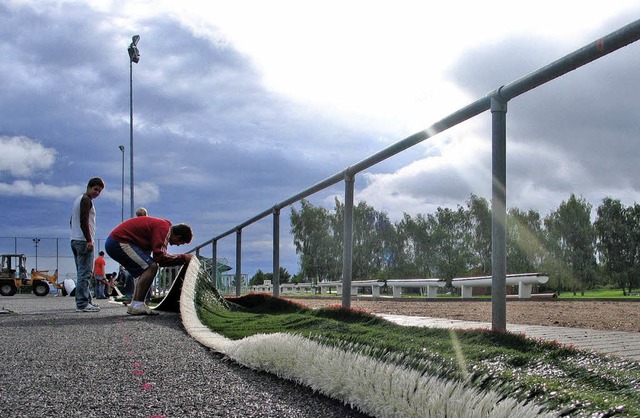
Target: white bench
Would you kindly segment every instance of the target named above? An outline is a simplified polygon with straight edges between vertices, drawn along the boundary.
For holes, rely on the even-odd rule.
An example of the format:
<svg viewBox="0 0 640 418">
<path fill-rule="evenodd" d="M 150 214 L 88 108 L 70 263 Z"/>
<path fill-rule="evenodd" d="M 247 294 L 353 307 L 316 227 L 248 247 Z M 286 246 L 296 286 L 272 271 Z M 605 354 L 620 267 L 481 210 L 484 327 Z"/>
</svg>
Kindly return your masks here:
<svg viewBox="0 0 640 418">
<path fill-rule="evenodd" d="M 380 297 L 380 287 L 385 284 L 376 280 L 364 280 L 360 281 L 351 281 L 351 296 L 358 296 L 358 288 L 367 287 L 371 287 L 373 297 Z M 341 295 L 342 291 L 343 285 L 341 281 L 331 281 L 329 282 L 319 282 L 317 286 L 320 287 L 321 294 L 329 293 L 331 288 L 336 288 L 337 295 Z"/>
<path fill-rule="evenodd" d="M 273 289 L 272 285 L 254 285 L 250 287 L 250 290 L 253 292 L 260 292 L 271 293 Z"/>
<path fill-rule="evenodd" d="M 446 285 L 444 280 L 435 278 L 426 279 L 386 280 L 387 286 L 392 287 L 393 295 L 394 298 L 400 298 L 402 295 L 402 288 L 415 288 L 426 289 L 427 298 L 433 298 L 437 297 L 437 289 Z"/>
<path fill-rule="evenodd" d="M 298 294 L 310 292 L 312 287 L 311 283 L 298 283 L 296 284 L 292 283 L 280 284 L 280 293 L 298 293 Z"/>
<path fill-rule="evenodd" d="M 518 285 L 518 298 L 523 299 L 527 299 L 531 298 L 532 288 L 533 284 L 541 284 L 546 283 L 549 279 L 548 275 L 544 273 L 524 273 L 520 274 L 510 274 L 506 275 L 506 285 Z M 461 288 L 461 298 L 471 298 L 473 287 L 490 287 L 492 284 L 492 276 L 482 276 L 478 277 L 458 278 L 452 279 L 452 286 Z"/>
<path fill-rule="evenodd" d="M 297 284 L 291 283 L 287 283 L 285 284 L 281 284 L 279 288 L 281 293 L 299 293 L 299 294 L 311 291 L 311 283 L 301 283 Z M 255 285 L 250 287 L 250 290 L 253 292 L 273 293 L 273 284 L 263 284 L 261 285 Z"/>
</svg>

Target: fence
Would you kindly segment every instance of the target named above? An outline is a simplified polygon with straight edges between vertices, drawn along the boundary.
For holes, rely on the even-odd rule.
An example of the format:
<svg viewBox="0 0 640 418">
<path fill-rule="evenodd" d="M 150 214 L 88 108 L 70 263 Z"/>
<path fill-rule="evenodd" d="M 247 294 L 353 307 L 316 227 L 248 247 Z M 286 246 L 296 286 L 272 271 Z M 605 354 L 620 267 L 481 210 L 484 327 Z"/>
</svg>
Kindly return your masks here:
<svg viewBox="0 0 640 418">
<path fill-rule="evenodd" d="M 342 278 L 343 288 L 350 288 L 352 279 L 352 248 L 353 226 L 354 188 L 356 174 L 429 138 L 489 110 L 492 118 L 492 314 L 492 329 L 506 331 L 506 235 L 505 231 L 506 211 L 506 125 L 507 104 L 510 100 L 565 74 L 630 44 L 640 39 L 640 19 L 629 24 L 511 83 L 499 87 L 485 96 L 442 119 L 429 127 L 402 140 L 310 187 L 199 245 L 190 251 L 198 254 L 206 247 L 211 246 L 212 258 L 216 258 L 218 241 L 235 233 L 236 241 L 236 262 L 235 273 L 239 279 L 242 269 L 242 229 L 270 215 L 273 217 L 273 295 L 279 296 L 280 211 L 284 208 L 344 180 L 344 197 L 343 273 Z M 342 307 L 350 307 L 351 297 L 350 292 L 342 292 Z M 236 294 L 241 295 L 240 280 L 236 280 Z"/>
</svg>

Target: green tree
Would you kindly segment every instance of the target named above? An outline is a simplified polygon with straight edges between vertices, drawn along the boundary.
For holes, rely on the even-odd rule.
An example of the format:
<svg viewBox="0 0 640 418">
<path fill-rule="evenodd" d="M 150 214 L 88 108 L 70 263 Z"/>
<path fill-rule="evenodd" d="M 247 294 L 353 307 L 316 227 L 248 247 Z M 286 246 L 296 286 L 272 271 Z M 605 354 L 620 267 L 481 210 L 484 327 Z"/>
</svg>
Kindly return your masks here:
<svg viewBox="0 0 640 418">
<path fill-rule="evenodd" d="M 352 270 L 353 278 L 357 280 L 362 279 L 371 279 L 375 277 L 385 268 L 386 264 L 384 253 L 387 243 L 393 242 L 395 233 L 386 213 L 377 211 L 362 200 L 354 206 L 353 223 L 353 239 Z M 344 205 L 336 198 L 335 203 L 334 226 L 335 230 L 334 235 L 340 238 L 340 248 L 342 248 L 342 240 L 344 228 Z"/>
<path fill-rule="evenodd" d="M 597 218 L 594 224 L 597 236 L 597 246 L 604 271 L 610 281 L 622 288 L 624 295 L 627 288 L 630 293 L 633 287 L 637 285 L 639 248 L 640 244 L 638 240 L 640 231 L 638 224 L 640 220 L 640 209 L 637 205 L 625 208 L 620 201 L 609 198 L 605 198 L 602 203 L 597 209 Z"/>
<path fill-rule="evenodd" d="M 472 258 L 470 262 L 475 273 L 479 275 L 491 275 L 491 270 L 492 262 L 491 258 L 492 254 L 492 214 L 487 200 L 472 194 L 467 204 L 469 220 L 469 237 L 471 240 L 469 244 L 471 251 Z"/>
<path fill-rule="evenodd" d="M 507 220 L 507 269 L 508 273 L 525 273 L 538 271 L 543 262 L 545 253 L 544 244 L 544 234 L 541 217 L 537 211 L 531 210 L 525 213 L 516 208 L 509 209 Z"/>
<path fill-rule="evenodd" d="M 468 245 L 470 241 L 470 225 L 468 213 L 463 208 L 459 206 L 456 211 L 446 208 L 437 208 L 435 215 L 427 215 L 427 231 L 431 234 L 432 246 L 436 256 L 436 274 L 441 278 L 446 279 L 449 284 L 453 277 L 460 277 L 466 275 L 470 269 L 470 262 L 472 255 Z"/>
<path fill-rule="evenodd" d="M 290 273 L 284 267 L 280 266 L 279 269 L 279 283 L 282 284 L 289 283 L 292 277 Z M 273 273 L 270 272 L 265 274 L 265 280 L 271 280 L 271 281 L 273 285 Z"/>
<path fill-rule="evenodd" d="M 436 258 L 433 235 L 431 232 L 434 222 L 430 223 L 424 215 L 419 214 L 414 218 L 405 213 L 402 220 L 395 225 L 396 234 L 395 245 L 393 270 L 392 277 L 397 278 L 428 278 L 434 276 L 436 269 Z"/>
<path fill-rule="evenodd" d="M 309 201 L 302 199 L 300 211 L 292 207 L 290 219 L 293 238 L 296 251 L 300 258 L 301 273 L 313 283 L 325 278 L 335 280 L 341 277 L 342 270 L 340 249 L 343 248 L 338 243 L 340 238 L 335 236 L 335 219 L 325 208 L 313 206 Z"/>
<path fill-rule="evenodd" d="M 251 278 L 249 284 L 249 286 L 253 286 L 260 285 L 264 284 L 264 281 L 269 279 L 265 273 L 260 269 L 258 269 L 256 273 Z"/>
<path fill-rule="evenodd" d="M 547 230 L 548 243 L 553 254 L 571 268 L 573 282 L 571 284 L 575 294 L 578 289 L 582 292 L 595 284 L 595 229 L 591 223 L 590 216 L 592 206 L 583 198 L 577 198 L 572 193 L 567 202 L 562 202 L 558 209 L 545 218 L 544 223 Z"/>
</svg>

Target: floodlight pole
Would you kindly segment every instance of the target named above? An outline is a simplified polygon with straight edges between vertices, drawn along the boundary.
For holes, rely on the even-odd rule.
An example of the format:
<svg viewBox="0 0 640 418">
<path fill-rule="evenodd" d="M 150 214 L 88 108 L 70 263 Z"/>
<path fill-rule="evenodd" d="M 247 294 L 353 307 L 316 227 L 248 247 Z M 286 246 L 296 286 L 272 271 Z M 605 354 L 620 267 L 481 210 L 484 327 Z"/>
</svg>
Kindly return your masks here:
<svg viewBox="0 0 640 418">
<path fill-rule="evenodd" d="M 138 63 L 140 58 L 139 51 L 137 47 L 140 38 L 139 34 L 132 37 L 132 42 L 128 48 L 128 52 L 130 59 L 130 217 L 134 218 L 134 158 L 133 135 L 133 62 Z"/>
<path fill-rule="evenodd" d="M 35 246 L 35 269 L 37 272 L 38 268 L 38 245 L 41 240 L 38 238 L 33 238 L 32 240 Z"/>
<path fill-rule="evenodd" d="M 121 187 L 121 222 L 125 221 L 124 220 L 124 178 L 125 172 L 124 174 L 125 168 L 125 148 L 123 145 L 119 145 L 119 148 L 121 152 L 122 156 L 122 166 Z"/>
</svg>

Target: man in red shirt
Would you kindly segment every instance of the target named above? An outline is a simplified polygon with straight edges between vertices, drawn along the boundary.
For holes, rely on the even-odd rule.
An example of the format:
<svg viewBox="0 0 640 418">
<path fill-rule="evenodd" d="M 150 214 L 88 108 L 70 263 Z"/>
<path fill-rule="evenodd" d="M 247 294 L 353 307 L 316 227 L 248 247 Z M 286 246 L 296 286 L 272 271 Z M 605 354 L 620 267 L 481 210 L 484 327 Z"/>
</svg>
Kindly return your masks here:
<svg viewBox="0 0 640 418">
<path fill-rule="evenodd" d="M 113 230 L 105 242 L 105 249 L 110 257 L 123 266 L 133 277 L 137 278 L 132 301 L 127 310 L 130 315 L 156 315 L 157 313 L 149 308 L 144 302 L 147 293 L 153 282 L 159 266 L 165 267 L 188 264 L 192 258 L 192 254 L 167 254 L 167 246 L 172 245 L 178 245 L 190 243 L 193 235 L 191 228 L 185 224 L 172 225 L 170 221 L 163 219 L 147 216 L 140 216 L 124 221 Z"/>
<path fill-rule="evenodd" d="M 105 290 L 105 270 L 106 262 L 104 258 L 104 251 L 100 251 L 99 256 L 95 259 L 93 272 L 95 283 L 94 291 L 96 299 L 106 299 Z"/>
</svg>

